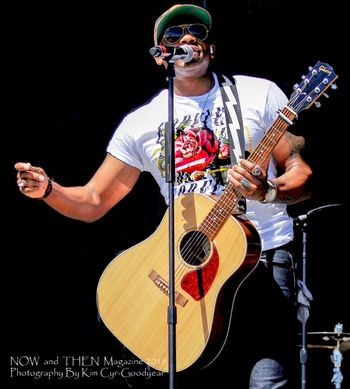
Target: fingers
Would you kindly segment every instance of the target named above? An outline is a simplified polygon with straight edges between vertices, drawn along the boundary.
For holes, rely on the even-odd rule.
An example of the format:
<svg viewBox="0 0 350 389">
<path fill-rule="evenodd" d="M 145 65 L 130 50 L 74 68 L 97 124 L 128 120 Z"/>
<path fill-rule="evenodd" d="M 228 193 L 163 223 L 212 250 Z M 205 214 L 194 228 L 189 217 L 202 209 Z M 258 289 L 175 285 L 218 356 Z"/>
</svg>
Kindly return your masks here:
<svg viewBox="0 0 350 389">
<path fill-rule="evenodd" d="M 41 197 L 45 191 L 47 184 L 48 178 L 45 172 L 42 168 L 33 166 L 29 163 L 19 162 L 15 164 L 15 168 L 17 171 L 17 185 L 20 191 L 24 194 L 29 195 L 32 197 Z"/>
<path fill-rule="evenodd" d="M 41 197 L 42 189 L 40 186 L 32 186 L 28 183 L 25 183 L 23 187 L 20 187 L 18 183 L 18 185 L 21 192 L 22 193 L 28 195 L 30 195 L 38 193 L 38 195 L 36 196 L 30 196 L 33 197 Z"/>
<path fill-rule="evenodd" d="M 263 173 L 261 169 L 260 166 L 256 165 L 251 171 L 251 174 L 255 177 L 260 177 L 264 174 Z"/>
<path fill-rule="evenodd" d="M 17 176 L 18 179 L 24 179 L 36 181 L 41 182 L 45 181 L 45 173 L 43 169 L 39 167 L 34 167 L 29 163 L 27 163 L 20 162 L 15 164 L 15 169 L 18 171 Z"/>
<path fill-rule="evenodd" d="M 14 165 L 14 166 L 16 170 L 20 172 L 21 171 L 26 171 L 31 169 L 32 168 L 33 168 L 31 164 L 29 162 L 23 163 L 25 162 L 19 162 Z"/>
<path fill-rule="evenodd" d="M 228 178 L 231 183 L 245 196 L 250 195 L 256 188 L 255 184 L 250 180 L 253 178 L 249 177 L 249 173 L 240 167 L 236 166 L 235 165 L 232 169 L 228 170 Z"/>
<path fill-rule="evenodd" d="M 257 185 L 256 185 L 243 176 L 238 174 L 237 174 L 233 169 L 228 172 L 228 178 L 229 180 L 234 186 L 236 188 L 246 197 L 248 197 L 252 195 L 256 190 L 257 192 Z"/>
<path fill-rule="evenodd" d="M 266 179 L 266 172 L 257 164 L 243 159 L 241 160 L 240 161 L 240 166 L 244 168 L 247 171 L 251 173 L 251 175 L 257 178 L 262 179 Z"/>
<path fill-rule="evenodd" d="M 41 182 L 45 181 L 45 177 L 43 174 L 35 173 L 32 171 L 22 171 L 17 173 L 17 177 L 18 179 L 35 181 L 37 182 Z"/>
<path fill-rule="evenodd" d="M 44 170 L 40 167 L 38 167 L 32 166 L 29 162 L 23 163 L 25 162 L 19 162 L 14 165 L 15 169 L 19 172 L 32 172 L 37 173 L 44 174 Z"/>
<path fill-rule="evenodd" d="M 241 160 L 239 165 L 234 165 L 228 172 L 228 178 L 231 183 L 246 197 L 250 199 L 260 200 L 264 192 L 264 188 L 263 184 L 266 179 L 266 172 L 259 166 L 249 161 L 245 160 Z"/>
</svg>

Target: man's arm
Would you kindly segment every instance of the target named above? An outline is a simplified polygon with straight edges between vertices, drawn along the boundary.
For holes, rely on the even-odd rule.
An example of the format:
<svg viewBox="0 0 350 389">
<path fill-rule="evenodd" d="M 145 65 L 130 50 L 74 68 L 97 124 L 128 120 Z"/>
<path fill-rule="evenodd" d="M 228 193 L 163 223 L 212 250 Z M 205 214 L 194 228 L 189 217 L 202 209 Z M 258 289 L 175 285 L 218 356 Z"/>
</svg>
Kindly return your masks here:
<svg viewBox="0 0 350 389">
<path fill-rule="evenodd" d="M 69 187 L 65 187 L 53 181 L 52 184 L 52 191 L 44 201 L 58 212 L 68 217 L 88 222 L 94 221 L 100 218 L 104 215 L 116 204 L 124 197 L 128 194 L 135 184 L 140 174 L 140 170 L 117 159 L 108 153 L 106 158 L 89 182 L 85 186 Z M 20 192 L 32 198 L 42 198 L 48 185 L 48 176 L 42 168 L 32 166 L 28 163 L 19 162 L 15 164 L 15 168 L 18 172 L 16 181 L 25 183 Z"/>
<path fill-rule="evenodd" d="M 272 154 L 278 166 L 278 170 L 282 172 L 277 178 L 269 180 L 276 185 L 277 193 L 274 202 L 290 204 L 294 204 L 309 198 L 311 194 L 306 189 L 306 184 L 312 173 L 310 166 L 304 161 L 300 153 L 304 146 L 304 138 L 300 136 L 296 136 L 288 132 L 286 132 L 275 147 Z M 268 189 L 267 184 L 266 166 L 260 166 L 262 173 L 259 177 L 252 175 L 255 164 L 244 159 L 240 161 L 240 165 L 235 165 L 229 172 L 229 181 L 248 199 L 260 201 L 264 200 Z M 241 183 L 245 181 L 249 181 L 244 185 Z"/>
<path fill-rule="evenodd" d="M 276 146 L 272 154 L 277 163 L 279 168 L 284 172 L 275 179 L 271 180 L 276 184 L 278 190 L 275 202 L 294 204 L 309 198 L 311 194 L 306 188 L 307 182 L 312 173 L 311 167 L 305 162 L 300 154 L 305 145 L 305 141 L 303 137 L 293 135 L 287 131 Z"/>
</svg>

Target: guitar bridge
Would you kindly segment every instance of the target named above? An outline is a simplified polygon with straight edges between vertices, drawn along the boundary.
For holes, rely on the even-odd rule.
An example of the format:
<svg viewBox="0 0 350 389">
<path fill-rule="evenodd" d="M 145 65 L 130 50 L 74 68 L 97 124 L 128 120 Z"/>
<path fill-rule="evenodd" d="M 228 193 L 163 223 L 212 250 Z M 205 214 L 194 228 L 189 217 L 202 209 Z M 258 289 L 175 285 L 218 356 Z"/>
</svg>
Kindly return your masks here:
<svg viewBox="0 0 350 389">
<path fill-rule="evenodd" d="M 169 296 L 169 286 L 168 282 L 159 275 L 155 270 L 151 270 L 151 271 L 148 276 L 160 290 L 164 293 Z M 185 306 L 188 301 L 183 295 L 178 292 L 175 292 L 175 302 L 183 307 Z"/>
</svg>

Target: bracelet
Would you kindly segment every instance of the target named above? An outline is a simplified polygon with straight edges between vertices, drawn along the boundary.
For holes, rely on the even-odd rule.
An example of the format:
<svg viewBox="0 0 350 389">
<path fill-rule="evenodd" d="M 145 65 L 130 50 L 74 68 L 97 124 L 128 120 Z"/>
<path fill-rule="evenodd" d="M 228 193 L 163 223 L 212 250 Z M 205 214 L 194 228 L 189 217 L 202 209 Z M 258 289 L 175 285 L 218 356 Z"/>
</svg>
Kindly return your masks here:
<svg viewBox="0 0 350 389">
<path fill-rule="evenodd" d="M 53 186 L 52 188 L 52 183 L 54 180 L 52 178 L 48 177 L 48 184 L 45 191 L 44 195 L 40 198 L 39 199 L 39 200 L 43 200 L 47 198 L 50 194 L 52 190 Z"/>
</svg>

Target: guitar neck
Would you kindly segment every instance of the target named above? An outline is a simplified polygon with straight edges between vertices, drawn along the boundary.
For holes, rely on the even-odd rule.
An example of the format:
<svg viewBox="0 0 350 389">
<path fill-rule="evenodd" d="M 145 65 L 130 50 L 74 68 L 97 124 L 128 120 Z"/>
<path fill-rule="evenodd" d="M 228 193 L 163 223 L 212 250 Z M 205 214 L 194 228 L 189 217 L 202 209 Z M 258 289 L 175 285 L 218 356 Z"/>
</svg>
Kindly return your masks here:
<svg viewBox="0 0 350 389">
<path fill-rule="evenodd" d="M 199 231 L 203 232 L 210 240 L 213 240 L 227 219 L 243 197 L 241 193 L 229 182 L 224 191 L 209 213 L 205 218 L 199 227 Z M 289 106 L 285 106 L 283 110 L 279 112 L 279 114 L 265 134 L 259 144 L 248 158 L 248 161 L 252 162 L 260 166 L 270 157 L 271 152 L 287 129 L 293 122 L 297 115 Z"/>
<path fill-rule="evenodd" d="M 297 115 L 289 106 L 285 106 L 283 110 L 279 112 L 279 114 L 265 134 L 264 136 L 256 148 L 249 157 L 248 161 L 255 163 L 257 165 L 262 166 L 265 161 L 269 158 L 271 153 L 273 149 L 287 129 L 293 122 Z"/>
</svg>

